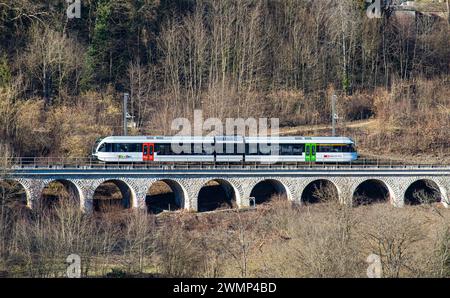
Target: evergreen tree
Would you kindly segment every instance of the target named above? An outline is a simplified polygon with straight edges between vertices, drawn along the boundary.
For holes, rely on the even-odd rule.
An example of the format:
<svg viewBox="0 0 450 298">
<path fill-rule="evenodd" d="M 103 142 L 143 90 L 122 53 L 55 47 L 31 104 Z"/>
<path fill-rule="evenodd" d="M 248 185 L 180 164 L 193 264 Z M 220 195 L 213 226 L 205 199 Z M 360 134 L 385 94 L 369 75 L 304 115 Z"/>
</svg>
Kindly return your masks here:
<svg viewBox="0 0 450 298">
<path fill-rule="evenodd" d="M 86 72 L 84 75 L 82 82 L 82 86 L 87 89 L 91 87 L 96 83 L 105 83 L 111 78 L 110 63 L 110 55 L 111 50 L 110 29 L 109 25 L 111 16 L 111 0 L 98 0 L 96 8 L 96 19 L 91 42 L 88 48 L 86 60 Z"/>
</svg>

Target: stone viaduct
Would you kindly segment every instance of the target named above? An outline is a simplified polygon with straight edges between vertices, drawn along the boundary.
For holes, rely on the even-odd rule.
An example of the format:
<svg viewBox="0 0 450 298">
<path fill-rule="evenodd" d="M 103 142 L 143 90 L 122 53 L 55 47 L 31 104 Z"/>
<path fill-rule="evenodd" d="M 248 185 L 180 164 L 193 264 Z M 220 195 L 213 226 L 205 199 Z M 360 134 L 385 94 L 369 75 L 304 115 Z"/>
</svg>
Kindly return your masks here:
<svg viewBox="0 0 450 298">
<path fill-rule="evenodd" d="M 439 193 L 441 203 L 448 208 L 450 201 L 450 167 L 410 167 L 406 166 L 396 167 L 348 167 L 344 166 L 298 167 L 275 166 L 259 167 L 244 166 L 233 168 L 229 167 L 179 168 L 168 166 L 161 166 L 157 168 L 151 168 L 124 166 L 94 168 L 77 166 L 70 168 L 61 167 L 43 168 L 17 168 L 12 170 L 2 179 L 19 182 L 25 191 L 28 206 L 32 208 L 40 198 L 44 187 L 53 181 L 57 181 L 74 190 L 78 199 L 82 210 L 89 212 L 93 211 L 94 193 L 101 184 L 107 181 L 112 181 L 118 186 L 123 194 L 127 194 L 128 205 L 132 208 L 146 208 L 146 196 L 151 185 L 158 181 L 164 181 L 174 192 L 176 203 L 182 208 L 192 211 L 198 211 L 199 204 L 198 199 L 200 191 L 205 184 L 211 181 L 219 183 L 223 188 L 235 201 L 240 208 L 248 207 L 251 203 L 252 192 L 259 183 L 269 183 L 279 193 L 285 194 L 289 200 L 302 204 L 302 196 L 306 188 L 315 181 L 325 181 L 333 185 L 342 203 L 351 203 L 354 199 L 357 188 L 364 183 L 370 182 L 380 185 L 385 188 L 391 203 L 396 207 L 403 207 L 405 203 L 405 196 L 409 187 L 419 181 L 428 181 Z"/>
</svg>

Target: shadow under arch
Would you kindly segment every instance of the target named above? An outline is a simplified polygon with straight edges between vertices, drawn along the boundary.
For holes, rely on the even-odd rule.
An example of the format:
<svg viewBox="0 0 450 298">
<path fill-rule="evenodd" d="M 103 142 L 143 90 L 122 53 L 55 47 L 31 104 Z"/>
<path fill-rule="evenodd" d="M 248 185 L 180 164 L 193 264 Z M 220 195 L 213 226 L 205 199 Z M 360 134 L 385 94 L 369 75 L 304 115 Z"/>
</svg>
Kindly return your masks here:
<svg viewBox="0 0 450 298">
<path fill-rule="evenodd" d="M 37 208 L 50 209 L 58 205 L 65 203 L 72 205 L 75 208 L 81 208 L 82 199 L 81 195 L 81 191 L 77 185 L 73 182 L 69 180 L 61 179 L 53 180 L 46 184 L 42 191 L 40 199 Z"/>
<path fill-rule="evenodd" d="M 23 184 L 18 181 L 10 179 L 0 180 L 0 199 L 8 205 L 12 207 L 16 208 L 24 207 L 31 208 L 31 200 L 29 192 Z"/>
<path fill-rule="evenodd" d="M 200 190 L 198 194 L 198 212 L 205 212 L 217 210 L 222 209 L 229 209 L 237 207 L 238 198 L 239 194 L 237 189 L 233 185 L 232 183 L 226 180 L 222 179 L 213 179 L 204 184 Z"/>
<path fill-rule="evenodd" d="M 146 198 L 146 205 L 149 212 L 154 213 L 160 213 L 164 211 L 173 211 L 185 208 L 185 203 L 187 199 L 187 193 L 183 186 L 178 182 L 174 180 L 170 179 L 163 179 L 153 182 L 149 187 Z"/>
<path fill-rule="evenodd" d="M 95 190 L 93 198 L 93 210 L 96 212 L 111 212 L 123 210 L 131 208 L 135 200 L 136 196 L 132 188 L 124 181 L 116 179 L 110 179 L 112 180 L 107 180 L 101 183 Z"/>
<path fill-rule="evenodd" d="M 445 203 L 444 198 L 444 192 L 442 188 L 434 181 L 430 179 L 420 179 L 410 184 L 405 192 L 404 199 L 405 205 L 417 205 L 437 203 Z"/>
<path fill-rule="evenodd" d="M 380 203 L 393 202 L 394 198 L 393 193 L 390 187 L 384 181 L 377 179 L 368 179 L 358 185 L 353 193 L 353 206 L 371 205 L 373 204 Z"/>
<path fill-rule="evenodd" d="M 301 195 L 301 199 L 302 203 L 310 204 L 314 204 L 334 201 L 339 202 L 339 192 L 337 187 L 332 181 L 325 179 L 319 179 L 311 182 L 306 186 Z"/>
<path fill-rule="evenodd" d="M 253 188 L 250 194 L 250 197 L 255 198 L 255 204 L 257 205 L 266 203 L 270 202 L 274 198 L 278 198 L 286 200 L 290 200 L 291 196 L 288 188 L 285 184 L 278 180 L 274 179 L 267 179 L 257 183 Z"/>
</svg>

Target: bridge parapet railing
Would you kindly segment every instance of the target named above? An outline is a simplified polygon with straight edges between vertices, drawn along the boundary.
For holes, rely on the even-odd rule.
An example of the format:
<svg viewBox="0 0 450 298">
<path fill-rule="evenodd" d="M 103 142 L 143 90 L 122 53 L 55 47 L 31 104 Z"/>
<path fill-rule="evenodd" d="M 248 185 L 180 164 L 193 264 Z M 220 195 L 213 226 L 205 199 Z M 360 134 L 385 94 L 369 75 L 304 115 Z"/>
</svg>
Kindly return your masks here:
<svg viewBox="0 0 450 298">
<path fill-rule="evenodd" d="M 165 163 L 159 162 L 133 163 L 120 161 L 108 163 L 101 162 L 90 158 L 82 158 L 36 157 L 21 157 L 19 158 L 12 158 L 6 163 L 13 169 L 92 169 L 111 169 L 134 170 L 156 169 L 167 170 L 173 170 L 177 169 L 184 170 L 221 170 L 231 170 L 276 169 L 280 170 L 313 169 L 328 169 L 332 170 L 339 169 L 427 169 L 450 168 L 450 165 L 446 165 L 435 163 L 420 164 L 416 163 L 409 163 L 397 161 L 389 161 L 377 159 L 360 159 L 356 161 L 348 163 L 335 163 L 331 162 L 309 163 L 302 162 L 290 163 L 258 163 L 254 162 L 234 163 L 179 163 L 169 162 Z"/>
</svg>

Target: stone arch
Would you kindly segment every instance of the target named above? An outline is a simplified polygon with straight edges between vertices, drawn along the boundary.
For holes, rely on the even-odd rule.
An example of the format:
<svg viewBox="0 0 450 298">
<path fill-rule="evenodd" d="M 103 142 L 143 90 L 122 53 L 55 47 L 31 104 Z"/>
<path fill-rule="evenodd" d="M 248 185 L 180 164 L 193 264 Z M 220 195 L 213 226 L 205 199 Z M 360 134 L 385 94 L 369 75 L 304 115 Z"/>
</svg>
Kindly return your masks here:
<svg viewBox="0 0 450 298">
<path fill-rule="evenodd" d="M 379 202 L 387 202 L 394 203 L 395 199 L 395 194 L 391 186 L 385 181 L 381 179 L 370 178 L 363 181 L 356 185 L 352 192 L 352 199 L 353 205 L 367 205 Z"/>
<path fill-rule="evenodd" d="M 317 179 L 309 182 L 303 190 L 301 194 L 301 202 L 306 203 L 313 204 L 327 201 L 332 200 L 340 201 L 340 194 L 338 186 L 332 181 L 328 179 L 322 179 Z"/>
<path fill-rule="evenodd" d="M 437 181 L 427 178 L 422 179 L 418 179 L 408 184 L 403 196 L 404 202 L 407 205 L 417 205 L 431 203 L 441 203 L 445 205 L 447 203 L 445 202 L 446 194 L 445 190 Z"/>
<path fill-rule="evenodd" d="M 239 206 L 240 199 L 240 195 L 239 191 L 232 181 L 224 179 L 212 179 L 204 183 L 198 192 L 197 197 L 197 204 L 198 211 L 211 211 L 219 209 L 228 208 L 234 208 Z"/>
<path fill-rule="evenodd" d="M 27 208 L 31 208 L 31 197 L 30 192 L 26 185 L 18 180 L 10 179 L 6 179 L 4 180 L 0 180 L 0 196 L 5 196 L 9 198 L 13 198 L 14 202 L 26 206 Z M 17 202 L 17 198 L 20 200 Z"/>
<path fill-rule="evenodd" d="M 175 180 L 171 179 L 159 179 L 161 180 L 152 181 L 148 189 L 146 200 L 146 205 L 149 210 L 152 208 L 152 204 L 156 203 L 157 207 L 152 209 L 174 210 L 170 204 L 174 203 L 174 209 L 181 209 L 185 208 L 186 202 L 188 198 L 188 194 L 186 190 L 182 184 Z M 170 195 L 166 193 L 161 193 L 154 195 L 152 193 L 152 187 L 156 186 L 159 184 L 164 184 L 171 190 L 172 194 Z M 163 200 L 168 202 L 167 209 L 159 207 L 164 207 L 165 203 L 161 204 L 157 200 Z M 153 199 L 152 196 L 156 196 Z"/>
<path fill-rule="evenodd" d="M 92 201 L 94 211 L 101 211 L 101 207 L 102 203 L 99 201 L 103 200 L 109 202 L 110 206 L 115 206 L 116 208 L 120 207 L 118 203 L 113 203 L 114 200 L 119 201 L 118 197 L 117 188 L 120 193 L 120 206 L 124 209 L 137 208 L 137 196 L 133 186 L 125 179 L 111 178 L 113 179 L 105 179 L 99 182 L 94 189 Z M 116 199 L 113 199 L 115 195 Z M 107 209 L 106 205 L 104 209 Z"/>
<path fill-rule="evenodd" d="M 58 191 L 58 189 L 51 189 L 52 185 L 58 184 L 62 185 L 64 189 L 67 193 L 63 193 L 62 196 L 67 196 L 67 198 L 75 200 L 75 204 L 81 208 L 84 204 L 84 198 L 82 190 L 76 182 L 66 179 L 53 179 L 44 182 L 41 192 L 39 202 L 40 207 L 45 207 L 43 208 L 49 207 L 57 201 L 61 200 L 61 194 L 56 194 L 56 196 L 54 191 Z"/>
<path fill-rule="evenodd" d="M 274 195 L 277 195 L 282 197 L 286 197 L 287 200 L 292 200 L 292 196 L 288 185 L 281 180 L 275 179 L 266 179 L 256 183 L 252 188 L 250 193 L 250 197 L 255 198 L 256 205 L 269 202 Z"/>
</svg>

